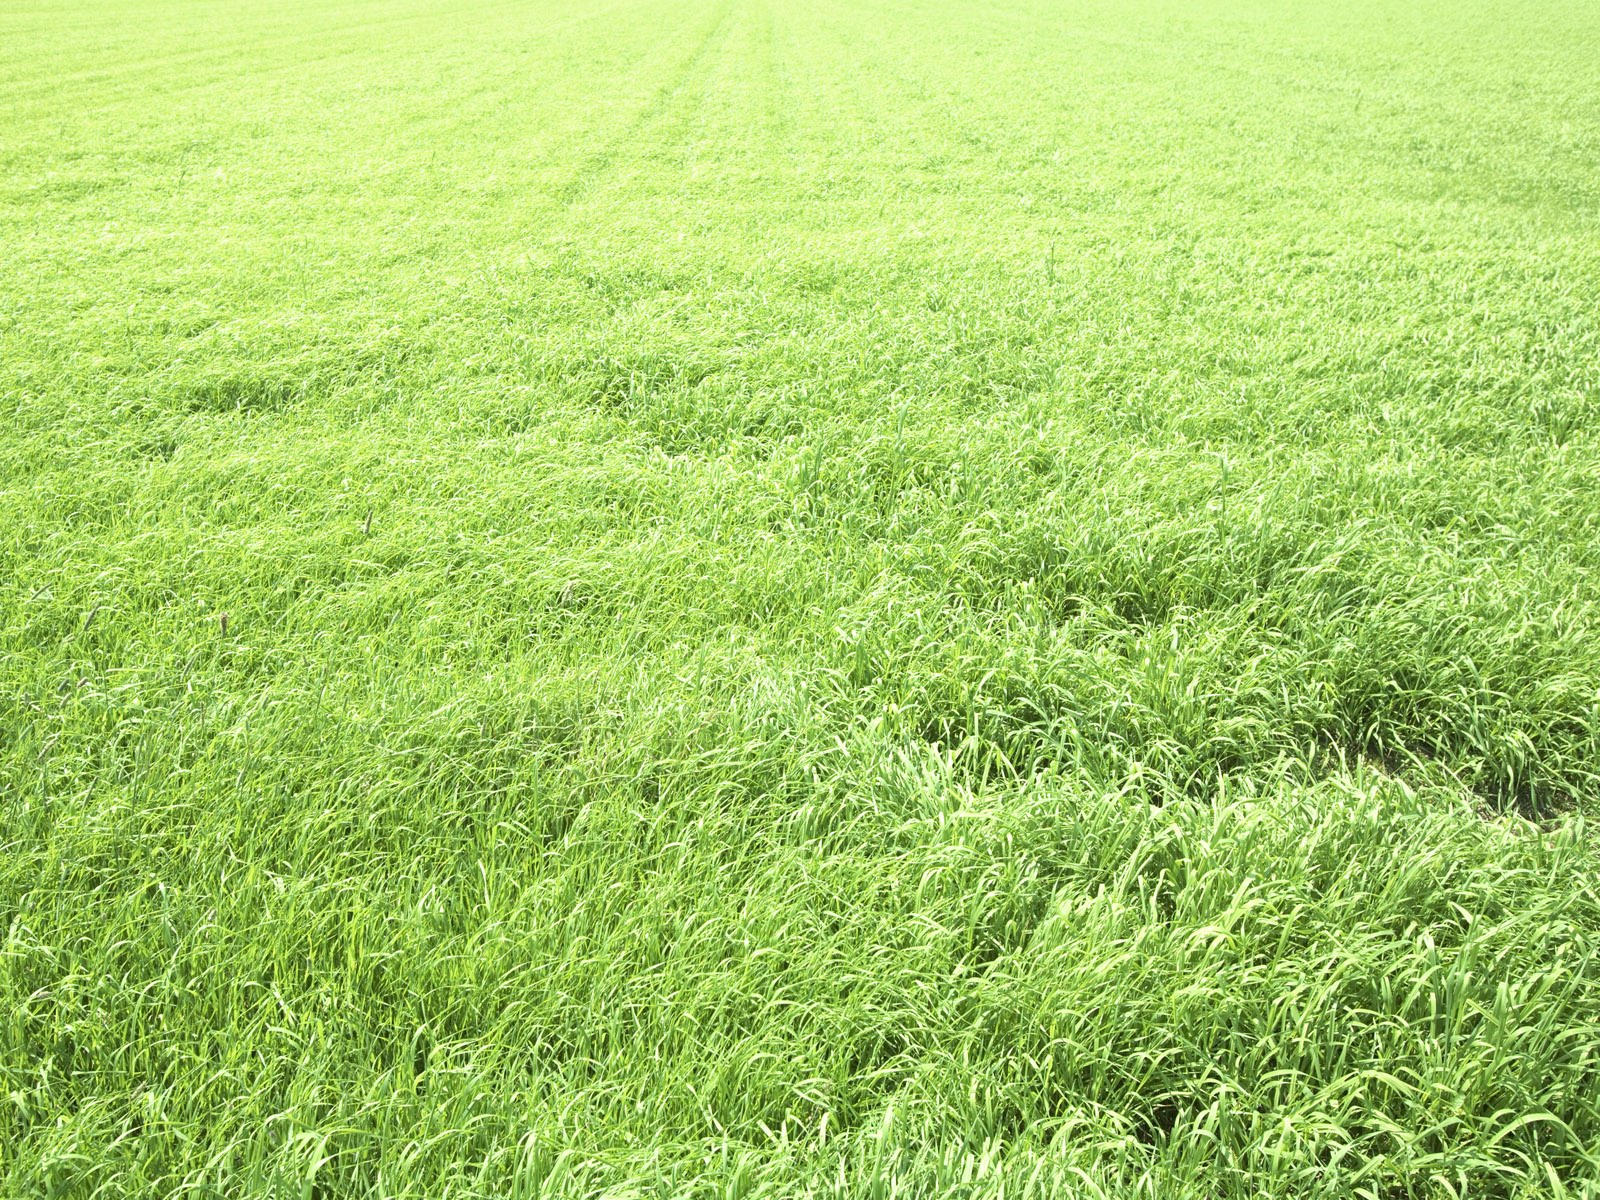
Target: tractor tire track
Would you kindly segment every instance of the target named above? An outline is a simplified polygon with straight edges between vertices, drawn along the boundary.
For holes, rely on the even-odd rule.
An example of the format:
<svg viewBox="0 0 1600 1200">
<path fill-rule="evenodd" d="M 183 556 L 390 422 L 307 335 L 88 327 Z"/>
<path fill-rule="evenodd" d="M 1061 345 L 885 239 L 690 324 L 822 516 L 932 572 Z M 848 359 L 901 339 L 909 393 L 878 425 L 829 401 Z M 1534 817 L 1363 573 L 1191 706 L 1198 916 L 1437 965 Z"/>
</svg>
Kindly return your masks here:
<svg viewBox="0 0 1600 1200">
<path fill-rule="evenodd" d="M 732 25 L 732 2 L 725 2 L 718 7 L 714 20 L 689 55 L 666 82 L 657 89 L 646 103 L 622 129 L 582 161 L 567 180 L 551 194 L 555 214 L 564 214 L 582 202 L 619 163 L 626 148 L 634 144 L 649 127 L 666 115 L 696 77 L 707 71 L 715 53 L 727 39 Z"/>
</svg>

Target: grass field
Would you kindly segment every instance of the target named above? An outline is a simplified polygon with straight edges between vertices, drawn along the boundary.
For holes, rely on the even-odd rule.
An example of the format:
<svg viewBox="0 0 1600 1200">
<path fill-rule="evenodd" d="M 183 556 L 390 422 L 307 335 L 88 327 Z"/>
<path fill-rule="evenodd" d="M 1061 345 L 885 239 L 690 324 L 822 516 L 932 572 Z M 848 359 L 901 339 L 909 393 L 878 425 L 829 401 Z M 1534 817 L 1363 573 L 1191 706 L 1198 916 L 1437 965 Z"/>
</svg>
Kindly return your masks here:
<svg viewBox="0 0 1600 1200">
<path fill-rule="evenodd" d="M 1230 0 L 517 0 L 14 0 L 0 16 L 0 1194 L 19 1197 L 602 1197 L 1600 1197 L 1600 347 L 1600 8 L 1593 2 Z"/>
</svg>

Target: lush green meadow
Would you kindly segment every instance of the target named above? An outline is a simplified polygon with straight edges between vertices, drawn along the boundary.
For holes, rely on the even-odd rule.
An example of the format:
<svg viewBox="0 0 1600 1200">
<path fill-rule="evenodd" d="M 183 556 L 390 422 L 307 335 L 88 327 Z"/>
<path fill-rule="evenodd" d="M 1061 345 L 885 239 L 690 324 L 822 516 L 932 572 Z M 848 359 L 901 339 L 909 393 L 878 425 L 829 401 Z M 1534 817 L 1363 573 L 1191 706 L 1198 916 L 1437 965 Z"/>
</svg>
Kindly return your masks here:
<svg viewBox="0 0 1600 1200">
<path fill-rule="evenodd" d="M 14 0 L 0 18 L 0 1194 L 18 1197 L 1372 1197 L 1600 1196 L 1600 418 L 1600 6 L 1466 0 L 617 0 Z"/>
</svg>

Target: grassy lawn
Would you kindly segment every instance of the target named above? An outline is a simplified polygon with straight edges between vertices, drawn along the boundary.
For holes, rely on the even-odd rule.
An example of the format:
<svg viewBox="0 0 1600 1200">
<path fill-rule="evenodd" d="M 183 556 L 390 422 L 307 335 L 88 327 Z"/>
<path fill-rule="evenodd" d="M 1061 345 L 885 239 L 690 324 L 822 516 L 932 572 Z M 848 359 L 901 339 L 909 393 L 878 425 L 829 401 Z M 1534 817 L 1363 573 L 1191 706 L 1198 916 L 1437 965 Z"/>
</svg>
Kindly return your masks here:
<svg viewBox="0 0 1600 1200">
<path fill-rule="evenodd" d="M 22 1197 L 466 1198 L 1600 1197 L 1600 442 L 1600 7 L 1465 0 L 600 0 L 17 0 L 0 8 L 0 1195 Z"/>
</svg>

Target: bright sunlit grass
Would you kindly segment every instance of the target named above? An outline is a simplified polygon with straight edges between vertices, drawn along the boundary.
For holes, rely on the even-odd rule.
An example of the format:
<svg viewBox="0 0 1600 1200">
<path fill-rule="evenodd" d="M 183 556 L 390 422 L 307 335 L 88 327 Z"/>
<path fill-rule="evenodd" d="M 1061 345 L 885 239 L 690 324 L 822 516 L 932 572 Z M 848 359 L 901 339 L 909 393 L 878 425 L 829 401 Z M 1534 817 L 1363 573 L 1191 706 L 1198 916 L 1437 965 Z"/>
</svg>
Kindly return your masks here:
<svg viewBox="0 0 1600 1200">
<path fill-rule="evenodd" d="M 1600 805 L 1600 12 L 1592 3 L 752 0 L 19 2 L 0 13 L 0 1192 L 18 1197 L 529 1197 L 1600 1197 L 1600 845 L 1586 820 Z"/>
</svg>

